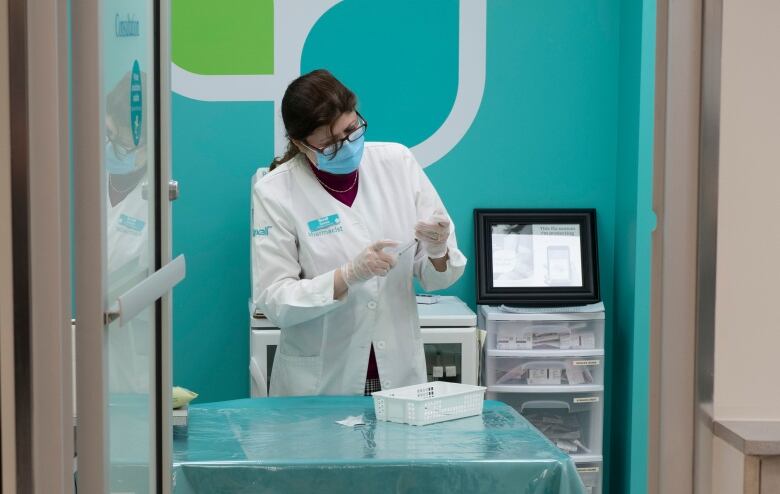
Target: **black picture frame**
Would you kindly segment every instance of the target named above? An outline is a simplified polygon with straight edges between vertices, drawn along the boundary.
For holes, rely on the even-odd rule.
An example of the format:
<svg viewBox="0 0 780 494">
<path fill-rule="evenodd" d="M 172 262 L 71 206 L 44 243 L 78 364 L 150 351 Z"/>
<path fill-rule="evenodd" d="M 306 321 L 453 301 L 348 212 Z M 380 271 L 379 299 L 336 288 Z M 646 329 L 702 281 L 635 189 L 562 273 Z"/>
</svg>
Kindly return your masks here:
<svg viewBox="0 0 780 494">
<path fill-rule="evenodd" d="M 477 257 L 477 303 L 481 305 L 509 305 L 531 307 L 560 307 L 584 305 L 596 303 L 601 300 L 599 280 L 596 209 L 474 209 L 475 242 Z M 495 286 L 493 278 L 494 270 L 492 236 L 493 227 L 497 225 L 505 225 L 509 228 L 528 225 L 575 225 L 579 225 L 579 244 L 581 256 L 581 285 L 563 286 Z M 548 263 L 550 251 L 548 247 Z"/>
</svg>

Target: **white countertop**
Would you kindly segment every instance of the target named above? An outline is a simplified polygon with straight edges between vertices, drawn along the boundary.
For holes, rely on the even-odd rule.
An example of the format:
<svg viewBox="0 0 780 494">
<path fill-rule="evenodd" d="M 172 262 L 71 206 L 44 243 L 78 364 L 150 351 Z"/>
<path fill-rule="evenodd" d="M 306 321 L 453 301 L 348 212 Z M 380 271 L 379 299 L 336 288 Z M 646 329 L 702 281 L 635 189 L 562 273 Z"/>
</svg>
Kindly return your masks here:
<svg viewBox="0 0 780 494">
<path fill-rule="evenodd" d="M 721 438 L 746 455 L 759 456 L 775 456 L 780 455 L 780 421 L 772 420 L 715 420 L 713 428 L 715 435 Z"/>
<path fill-rule="evenodd" d="M 462 301 L 458 297 L 452 296 L 440 296 L 439 301 L 433 304 L 418 304 L 418 308 L 420 323 L 421 327 L 476 327 L 476 314 Z M 253 329 L 272 328 L 276 327 L 268 319 L 263 318 L 252 317 L 252 305 L 250 300 L 249 306 L 251 321 L 251 326 Z"/>
<path fill-rule="evenodd" d="M 453 296 L 441 296 L 436 304 L 418 304 L 418 311 L 421 327 L 476 327 L 476 314 L 461 300 L 457 297 Z"/>
</svg>

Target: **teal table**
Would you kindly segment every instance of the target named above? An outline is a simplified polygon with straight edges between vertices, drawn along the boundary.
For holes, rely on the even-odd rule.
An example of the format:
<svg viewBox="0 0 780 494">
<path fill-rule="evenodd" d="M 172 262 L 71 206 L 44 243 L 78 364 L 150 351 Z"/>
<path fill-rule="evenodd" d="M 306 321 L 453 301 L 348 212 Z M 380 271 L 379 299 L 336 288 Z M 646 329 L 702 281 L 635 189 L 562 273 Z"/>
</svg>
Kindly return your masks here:
<svg viewBox="0 0 780 494">
<path fill-rule="evenodd" d="M 500 402 L 486 401 L 483 415 L 420 427 L 376 421 L 371 397 L 293 397 L 246 399 L 190 407 L 188 435 L 174 440 L 174 494 L 210 493 L 240 494 L 251 493 L 456 493 L 579 494 L 585 492 L 573 462 L 546 439 L 512 408 Z M 335 423 L 347 417 L 362 414 L 367 425 L 352 428 Z"/>
</svg>

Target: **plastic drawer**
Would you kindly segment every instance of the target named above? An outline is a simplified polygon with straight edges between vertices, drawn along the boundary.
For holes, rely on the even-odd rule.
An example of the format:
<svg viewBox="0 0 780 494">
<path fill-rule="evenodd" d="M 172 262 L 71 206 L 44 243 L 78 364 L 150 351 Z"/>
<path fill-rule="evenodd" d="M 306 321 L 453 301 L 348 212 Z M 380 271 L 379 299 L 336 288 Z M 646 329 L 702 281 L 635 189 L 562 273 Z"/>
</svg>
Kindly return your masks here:
<svg viewBox="0 0 780 494">
<path fill-rule="evenodd" d="M 571 356 L 549 355 L 533 355 L 533 352 L 526 352 L 532 355 L 514 357 L 506 356 L 487 356 L 485 366 L 485 381 L 488 386 L 591 386 L 595 385 L 604 386 L 604 360 L 603 351 L 597 351 L 587 355 Z"/>
<path fill-rule="evenodd" d="M 574 457 L 575 461 L 602 456 L 603 414 L 603 393 L 598 392 L 578 393 L 500 393 L 488 392 L 488 398 L 505 402 L 514 408 L 562 450 Z"/>
<path fill-rule="evenodd" d="M 582 481 L 585 486 L 585 494 L 602 494 L 602 462 L 584 462 L 582 463 L 577 463 L 576 467 Z"/>
<path fill-rule="evenodd" d="M 480 315 L 480 327 L 487 331 L 486 348 L 500 350 L 591 350 L 604 348 L 604 324 L 603 313 L 577 314 L 495 314 L 495 308 L 483 306 Z"/>
</svg>

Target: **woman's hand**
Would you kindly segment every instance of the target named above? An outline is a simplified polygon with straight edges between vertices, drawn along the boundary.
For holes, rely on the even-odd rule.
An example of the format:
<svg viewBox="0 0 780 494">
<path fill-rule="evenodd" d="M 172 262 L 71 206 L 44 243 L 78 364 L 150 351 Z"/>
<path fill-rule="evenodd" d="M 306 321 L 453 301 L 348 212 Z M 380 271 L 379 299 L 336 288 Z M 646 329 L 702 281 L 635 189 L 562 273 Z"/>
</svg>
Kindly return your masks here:
<svg viewBox="0 0 780 494">
<path fill-rule="evenodd" d="M 444 258 L 447 253 L 447 243 L 450 233 L 450 219 L 440 210 L 436 210 L 433 215 L 426 220 L 417 222 L 415 226 L 415 236 L 422 244 L 424 250 L 429 258 L 434 259 Z"/>
<path fill-rule="evenodd" d="M 383 249 L 390 247 L 397 247 L 400 243 L 390 240 L 383 240 L 374 243 L 368 247 L 352 260 L 340 268 L 343 279 L 347 286 L 354 286 L 355 284 L 367 281 L 377 276 L 386 276 L 389 271 L 394 267 L 397 261 L 397 256 L 383 251 Z"/>
</svg>

